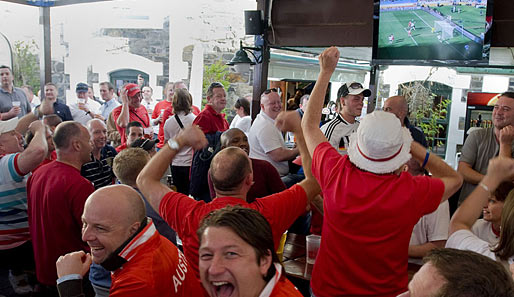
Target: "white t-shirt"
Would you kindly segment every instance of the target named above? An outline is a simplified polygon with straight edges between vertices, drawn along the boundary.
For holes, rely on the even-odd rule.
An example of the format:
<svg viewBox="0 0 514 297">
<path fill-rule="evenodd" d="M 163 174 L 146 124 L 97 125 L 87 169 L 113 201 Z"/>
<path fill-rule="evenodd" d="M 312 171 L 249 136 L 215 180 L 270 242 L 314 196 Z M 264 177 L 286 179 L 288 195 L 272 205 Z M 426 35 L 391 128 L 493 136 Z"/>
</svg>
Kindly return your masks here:
<svg viewBox="0 0 514 297">
<path fill-rule="evenodd" d="M 469 230 L 462 229 L 453 233 L 448 239 L 446 243 L 446 248 L 453 248 L 461 250 L 468 250 L 476 252 L 480 254 L 488 257 L 496 261 L 496 256 L 491 250 L 491 245 L 487 242 L 479 238 Z"/>
<path fill-rule="evenodd" d="M 250 116 L 246 116 L 242 118 L 236 123 L 235 128 L 237 128 L 241 130 L 246 134 L 248 135 L 251 125 L 251 118 Z"/>
<path fill-rule="evenodd" d="M 241 118 L 237 113 L 232 120 L 229 127 L 231 130 L 231 128 L 235 128 L 237 123 L 241 120 Z"/>
<path fill-rule="evenodd" d="M 275 126 L 275 121 L 268 116 L 263 111 L 257 115 L 250 129 L 249 134 L 250 158 L 265 160 L 271 163 L 277 170 L 281 176 L 287 175 L 289 170 L 288 162 L 286 161 L 277 162 L 271 159 L 271 158 L 267 153 L 279 148 L 286 148 L 284 138 L 279 130 Z"/>
<path fill-rule="evenodd" d="M 339 113 L 335 118 L 330 121 L 326 123 L 320 128 L 323 133 L 331 145 L 342 155 L 346 155 L 349 144 L 349 136 L 356 131 L 359 125 L 359 121 L 356 121 L 352 124 L 348 123 Z"/>
<path fill-rule="evenodd" d="M 159 133 L 159 124 L 153 125 L 154 119 L 152 119 L 152 113 L 154 108 L 157 103 L 157 101 L 152 99 L 153 100 L 149 103 L 145 100 L 144 99 L 141 101 L 141 105 L 143 105 L 147 110 L 149 114 L 149 118 L 151 123 L 152 123 L 154 135 Z"/>
<path fill-rule="evenodd" d="M 69 106 L 71 114 L 73 118 L 73 120 L 85 125 L 93 118 L 90 114 L 86 114 L 85 110 L 79 109 L 78 102 L 75 102 Z M 85 105 L 91 112 L 96 114 L 100 114 L 100 111 L 101 105 L 97 102 L 91 99 L 88 99 L 86 104 Z"/>
<path fill-rule="evenodd" d="M 449 205 L 448 201 L 442 202 L 437 209 L 437 210 L 420 218 L 417 224 L 414 226 L 409 245 L 419 245 L 434 241 L 447 240 L 448 238 L 448 231 L 450 218 L 449 211 Z M 409 258 L 408 262 L 423 265 L 422 259 L 414 258 Z"/>
<path fill-rule="evenodd" d="M 173 166 L 191 166 L 193 154 L 193 151 L 191 147 L 183 147 L 178 153 L 173 160 L 172 163 Z M 180 133 L 181 129 L 174 115 L 168 118 L 165 123 L 163 128 L 164 132 L 164 137 L 165 141 L 166 141 L 175 137 Z M 185 129 L 190 126 L 191 126 L 196 116 L 190 112 L 186 116 L 184 112 L 178 112 L 177 114 Z"/>
<path fill-rule="evenodd" d="M 472 227 L 471 231 L 479 238 L 487 242 L 492 245 L 496 245 L 497 244 L 499 240 L 499 236 L 496 235 L 493 231 L 492 227 L 492 223 L 484 220 L 485 219 L 478 219 Z"/>
</svg>

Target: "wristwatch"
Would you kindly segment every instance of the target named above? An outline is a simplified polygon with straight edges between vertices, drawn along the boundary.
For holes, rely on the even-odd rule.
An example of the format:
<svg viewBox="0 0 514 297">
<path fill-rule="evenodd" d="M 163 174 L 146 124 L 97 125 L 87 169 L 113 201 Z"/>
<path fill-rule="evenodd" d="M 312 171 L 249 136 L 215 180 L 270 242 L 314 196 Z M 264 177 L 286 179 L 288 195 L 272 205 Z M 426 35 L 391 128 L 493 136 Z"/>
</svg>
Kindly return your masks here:
<svg viewBox="0 0 514 297">
<path fill-rule="evenodd" d="M 169 139 L 168 142 L 168 144 L 172 150 L 174 150 L 178 151 L 180 147 L 178 142 L 174 139 Z"/>
</svg>

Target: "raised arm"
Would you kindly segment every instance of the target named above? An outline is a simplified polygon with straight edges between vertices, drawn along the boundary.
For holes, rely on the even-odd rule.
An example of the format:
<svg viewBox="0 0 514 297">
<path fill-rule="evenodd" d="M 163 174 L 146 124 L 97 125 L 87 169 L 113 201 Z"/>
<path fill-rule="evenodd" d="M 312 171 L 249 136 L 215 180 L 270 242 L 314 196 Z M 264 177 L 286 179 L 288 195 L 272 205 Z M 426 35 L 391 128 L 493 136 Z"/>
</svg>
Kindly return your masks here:
<svg viewBox="0 0 514 297">
<path fill-rule="evenodd" d="M 319 128 L 319 124 L 321 120 L 321 113 L 323 106 L 326 92 L 331 76 L 334 71 L 339 59 L 339 50 L 335 47 L 330 47 L 323 52 L 319 57 L 320 67 L 320 72 L 307 106 L 307 109 L 303 117 L 301 125 L 304 132 L 305 142 L 311 157 L 312 157 L 315 148 L 321 143 L 327 141 L 324 135 Z"/>
<path fill-rule="evenodd" d="M 175 139 L 179 145 L 179 149 L 173 149 L 166 143 L 162 148 L 148 163 L 139 174 L 136 182 L 139 189 L 148 200 L 150 204 L 157 212 L 159 209 L 160 202 L 164 195 L 172 190 L 160 182 L 161 178 L 179 150 L 183 147 L 189 146 L 196 150 L 205 147 L 208 143 L 203 133 L 198 126 L 191 126 L 181 131 L 181 132 Z"/>
<path fill-rule="evenodd" d="M 39 108 L 39 112 L 41 115 L 45 115 L 54 114 L 55 112 L 54 108 L 54 104 L 56 101 L 56 99 L 51 100 L 46 98 L 44 98 L 41 103 L 41 105 L 37 108 Z"/>
<path fill-rule="evenodd" d="M 30 124 L 29 129 L 33 132 L 34 136 L 28 147 L 21 153 L 18 160 L 18 164 L 20 171 L 24 173 L 28 173 L 38 166 L 44 159 L 47 155 L 48 149 L 46 138 L 46 131 L 47 127 L 40 121 L 35 121 Z"/>
<path fill-rule="evenodd" d="M 312 159 L 308 151 L 301 125 L 301 121 L 299 113 L 295 111 L 291 111 L 289 112 L 283 112 L 276 118 L 276 124 L 279 129 L 283 131 L 290 131 L 294 133 L 296 138 L 297 144 L 302 161 L 302 165 L 306 178 L 298 184 L 304 189 L 307 194 L 309 204 L 321 190 L 319 184 L 313 176 L 311 171 Z"/>
<path fill-rule="evenodd" d="M 479 217 L 490 196 L 502 181 L 510 180 L 514 173 L 514 159 L 508 158 L 497 157 L 490 160 L 489 163 L 487 173 L 480 183 L 468 197 L 464 201 L 454 214 L 450 222 L 450 226 L 449 233 L 450 235 L 459 230 L 463 229 L 470 230 L 475 222 Z"/>
<path fill-rule="evenodd" d="M 121 112 L 119 116 L 116 121 L 116 124 L 122 128 L 125 128 L 128 124 L 130 120 L 129 117 L 129 101 L 126 88 L 124 87 L 121 92 L 122 106 Z"/>
<path fill-rule="evenodd" d="M 411 145 L 411 154 L 420 164 L 424 163 L 428 153 L 428 158 L 425 167 L 432 175 L 433 177 L 438 178 L 442 180 L 444 184 L 444 192 L 441 201 L 442 202 L 448 199 L 452 195 L 461 187 L 462 183 L 462 177 L 453 169 L 448 165 L 439 157 L 433 154 L 428 152 L 424 147 L 417 142 L 413 141 Z"/>
</svg>

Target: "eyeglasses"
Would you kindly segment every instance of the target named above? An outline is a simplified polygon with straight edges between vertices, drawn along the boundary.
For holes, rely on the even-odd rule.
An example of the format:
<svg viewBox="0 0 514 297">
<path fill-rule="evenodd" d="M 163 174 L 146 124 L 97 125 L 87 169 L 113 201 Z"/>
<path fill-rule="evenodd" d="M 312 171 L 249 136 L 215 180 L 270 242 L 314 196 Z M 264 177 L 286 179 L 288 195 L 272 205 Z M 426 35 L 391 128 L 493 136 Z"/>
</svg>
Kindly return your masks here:
<svg viewBox="0 0 514 297">
<path fill-rule="evenodd" d="M 272 92 L 277 92 L 278 94 L 278 90 L 275 88 L 270 88 L 272 89 L 267 89 L 264 91 L 264 95 L 265 93 L 266 95 L 271 93 Z"/>
<path fill-rule="evenodd" d="M 349 88 L 354 89 L 361 89 L 363 88 L 362 84 L 355 82 L 351 84 L 350 84 Z"/>
</svg>

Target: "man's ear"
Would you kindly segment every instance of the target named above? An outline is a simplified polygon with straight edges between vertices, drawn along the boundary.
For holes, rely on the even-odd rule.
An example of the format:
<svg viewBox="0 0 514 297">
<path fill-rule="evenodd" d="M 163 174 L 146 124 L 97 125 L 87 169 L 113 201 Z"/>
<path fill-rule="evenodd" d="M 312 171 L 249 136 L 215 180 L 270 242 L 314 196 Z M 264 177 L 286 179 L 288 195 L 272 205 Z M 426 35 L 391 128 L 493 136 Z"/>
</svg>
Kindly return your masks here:
<svg viewBox="0 0 514 297">
<path fill-rule="evenodd" d="M 80 141 L 77 140 L 79 139 L 72 139 L 71 141 L 71 145 L 73 149 L 73 150 L 78 151 L 80 151 L 81 147 Z"/>
<path fill-rule="evenodd" d="M 266 276 L 271 265 L 273 265 L 272 260 L 271 251 L 269 250 L 267 250 L 268 253 L 260 258 L 259 265 L 259 269 L 262 276 L 264 277 Z"/>
<path fill-rule="evenodd" d="M 131 236 L 136 233 L 140 226 L 141 226 L 141 222 L 136 222 L 134 223 L 130 226 L 129 231 L 130 236 Z"/>
</svg>

